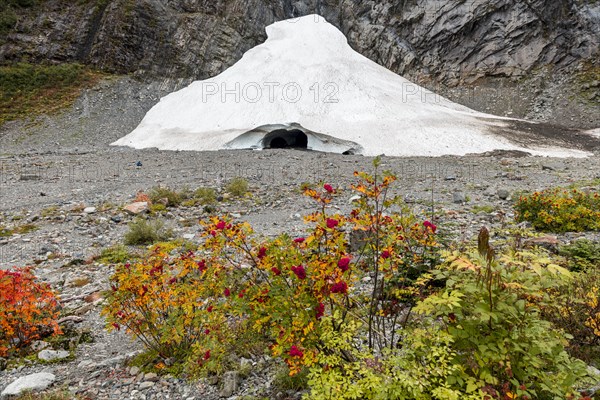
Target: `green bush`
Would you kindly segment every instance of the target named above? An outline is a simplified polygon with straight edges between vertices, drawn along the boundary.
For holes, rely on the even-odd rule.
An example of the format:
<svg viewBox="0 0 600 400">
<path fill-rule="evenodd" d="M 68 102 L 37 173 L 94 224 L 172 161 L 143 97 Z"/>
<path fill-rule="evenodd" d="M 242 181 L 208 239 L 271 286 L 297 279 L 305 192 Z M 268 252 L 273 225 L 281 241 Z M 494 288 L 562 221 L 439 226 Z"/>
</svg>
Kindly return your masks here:
<svg viewBox="0 0 600 400">
<path fill-rule="evenodd" d="M 164 224 L 161 220 L 146 220 L 142 218 L 139 218 L 128 224 L 129 230 L 125 235 L 124 242 L 127 245 L 145 245 L 166 240 L 172 235 L 171 232 L 165 229 Z"/>
<path fill-rule="evenodd" d="M 126 247 L 122 245 L 116 245 L 105 249 L 104 248 L 98 258 L 98 261 L 108 264 L 114 264 L 123 263 L 132 259 L 135 258 L 135 254 L 130 253 Z"/>
<path fill-rule="evenodd" d="M 544 317 L 573 337 L 567 349 L 571 355 L 596 366 L 600 366 L 600 267 L 594 266 L 574 273 L 575 278 L 571 284 L 551 292 L 555 300 L 542 310 Z"/>
<path fill-rule="evenodd" d="M 247 180 L 241 177 L 236 177 L 230 181 L 226 187 L 226 191 L 232 195 L 236 197 L 242 197 L 247 193 L 249 189 L 249 185 Z"/>
<path fill-rule="evenodd" d="M 194 199 L 197 199 L 201 205 L 212 205 L 216 203 L 217 199 L 217 194 L 214 188 L 206 188 L 202 187 L 197 189 L 194 193 Z"/>
<path fill-rule="evenodd" d="M 573 242 L 572 244 L 563 246 L 559 249 L 559 253 L 567 258 L 569 267 L 571 270 L 578 271 L 586 270 L 590 268 L 600 268 L 600 243 L 591 241 L 586 239 L 581 239 Z"/>
<path fill-rule="evenodd" d="M 165 199 L 167 199 L 166 207 L 176 207 L 180 205 L 187 197 L 184 192 L 178 192 L 169 188 L 165 187 L 158 186 L 151 189 L 148 194 L 152 203 L 159 203 Z"/>
<path fill-rule="evenodd" d="M 600 229 L 600 195 L 581 191 L 577 189 L 568 190 L 559 188 L 555 188 L 520 196 L 515 205 L 517 222 L 528 221 L 537 229 L 554 232 L 583 231 L 596 230 Z"/>
<path fill-rule="evenodd" d="M 323 354 L 311 372 L 312 399 L 480 399 L 484 398 L 513 399 L 556 399 L 581 398 L 574 388 L 574 384 L 587 376 L 586 365 L 581 361 L 572 359 L 565 350 L 567 343 L 566 336 L 541 317 L 541 309 L 555 302 L 551 291 L 567 286 L 572 278 L 567 270 L 551 263 L 543 254 L 509 251 L 498 256 L 489 244 L 487 231 L 482 229 L 478 254 L 448 253 L 446 262 L 433 273 L 434 277 L 447 281 L 445 289 L 428 297 L 413 309 L 423 318 L 404 330 L 401 350 L 388 349 L 381 354 L 361 353 L 352 350 L 351 342 L 355 336 L 355 332 L 337 333 L 332 329 L 324 331 L 321 339 L 329 346 L 336 345 L 350 353 L 354 361 L 348 362 L 339 357 Z"/>
</svg>

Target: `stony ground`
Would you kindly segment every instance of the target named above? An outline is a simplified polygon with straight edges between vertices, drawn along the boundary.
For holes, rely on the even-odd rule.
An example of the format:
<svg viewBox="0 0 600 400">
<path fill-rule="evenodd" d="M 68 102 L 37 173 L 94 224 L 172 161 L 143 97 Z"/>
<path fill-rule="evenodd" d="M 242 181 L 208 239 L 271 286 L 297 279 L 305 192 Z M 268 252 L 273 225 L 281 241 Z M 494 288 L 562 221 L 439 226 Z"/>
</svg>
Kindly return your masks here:
<svg viewBox="0 0 600 400">
<path fill-rule="evenodd" d="M 99 312 L 103 302 L 101 292 L 105 290 L 113 267 L 92 260 L 103 248 L 121 243 L 128 224 L 134 217 L 123 211 L 123 206 L 133 201 L 137 192 L 161 185 L 175 189 L 209 187 L 217 189 L 225 198 L 216 207 L 216 213 L 229 213 L 237 219 L 249 221 L 260 234 L 269 236 L 285 232 L 293 234 L 303 231 L 302 215 L 312 211 L 311 202 L 300 194 L 301 184 L 323 181 L 342 188 L 354 181 L 353 171 L 371 169 L 370 158 L 287 150 L 205 152 L 167 152 L 113 148 L 106 145 L 133 127 L 159 95 L 184 83 L 167 81 L 143 87 L 117 81 L 88 92 L 69 113 L 28 124 L 14 123 L 4 127 L 0 134 L 0 225 L 8 229 L 30 224 L 35 230 L 0 238 L 0 269 L 34 264 L 36 273 L 60 293 L 63 305 L 75 317 L 67 324 L 77 331 L 89 332 L 94 342 L 80 344 L 68 360 L 50 364 L 29 361 L 18 367 L 0 372 L 0 391 L 17 378 L 35 372 L 50 371 L 58 377 L 55 384 L 90 399 L 210 399 L 256 395 L 278 398 L 294 397 L 293 393 L 274 387 L 275 361 L 263 356 L 236 361 L 251 367 L 243 376 L 193 382 L 145 374 L 126 364 L 140 350 L 140 346 L 121 333 L 108 333 Z M 575 159 L 515 158 L 507 154 L 482 156 L 425 158 L 383 158 L 384 168 L 394 171 L 399 177 L 395 190 L 417 212 L 434 218 L 442 233 L 456 240 L 471 240 L 482 225 L 488 226 L 494 234 L 513 219 L 512 201 L 521 191 L 542 189 L 551 186 L 572 184 L 597 189 L 600 182 L 600 158 Z M 199 220 L 207 216 L 203 207 L 172 207 L 161 216 L 177 237 L 199 243 Z M 227 198 L 224 187 L 233 177 L 243 177 L 250 183 L 250 194 L 242 199 Z M 350 209 L 351 190 L 345 190 L 332 206 L 344 211 Z M 570 234 L 559 237 L 560 242 L 567 243 L 579 235 Z M 238 380 L 239 384 L 233 391 L 222 388 Z"/>
</svg>

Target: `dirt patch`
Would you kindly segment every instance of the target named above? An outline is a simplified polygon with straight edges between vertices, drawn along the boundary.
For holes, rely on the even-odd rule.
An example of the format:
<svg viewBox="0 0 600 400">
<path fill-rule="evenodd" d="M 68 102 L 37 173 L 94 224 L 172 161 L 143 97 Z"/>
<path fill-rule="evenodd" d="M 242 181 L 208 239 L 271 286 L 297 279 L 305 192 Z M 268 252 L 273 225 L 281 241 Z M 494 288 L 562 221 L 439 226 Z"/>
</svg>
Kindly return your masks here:
<svg viewBox="0 0 600 400">
<path fill-rule="evenodd" d="M 505 121 L 507 120 L 495 120 L 504 126 L 496 126 L 491 128 L 493 133 L 503 137 L 516 144 L 527 147 L 559 147 L 592 152 L 600 152 L 600 138 L 591 135 L 580 130 L 547 123 L 538 123 L 519 120 Z"/>
</svg>

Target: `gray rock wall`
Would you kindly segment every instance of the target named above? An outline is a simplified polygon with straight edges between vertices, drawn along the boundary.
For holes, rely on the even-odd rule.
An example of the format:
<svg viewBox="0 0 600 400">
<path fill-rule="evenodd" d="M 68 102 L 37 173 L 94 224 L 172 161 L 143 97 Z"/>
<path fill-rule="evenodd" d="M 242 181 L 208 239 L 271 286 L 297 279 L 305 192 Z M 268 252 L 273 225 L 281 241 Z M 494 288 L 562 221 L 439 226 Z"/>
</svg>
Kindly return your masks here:
<svg viewBox="0 0 600 400">
<path fill-rule="evenodd" d="M 565 69 L 582 61 L 597 61 L 600 57 L 600 3 L 593 0 L 311 0 L 120 0 L 73 2 L 64 0 L 38 0 L 42 3 L 30 10 L 20 11 L 17 25 L 0 46 L 0 62 L 23 60 L 80 61 L 112 72 L 129 73 L 134 72 L 183 77 L 204 78 L 217 74 L 238 60 L 246 50 L 262 42 L 266 37 L 263 27 L 277 20 L 314 13 L 320 13 L 346 34 L 352 47 L 366 56 L 398 73 L 419 79 L 435 78 L 449 85 L 481 76 L 519 76 L 543 67 Z"/>
</svg>

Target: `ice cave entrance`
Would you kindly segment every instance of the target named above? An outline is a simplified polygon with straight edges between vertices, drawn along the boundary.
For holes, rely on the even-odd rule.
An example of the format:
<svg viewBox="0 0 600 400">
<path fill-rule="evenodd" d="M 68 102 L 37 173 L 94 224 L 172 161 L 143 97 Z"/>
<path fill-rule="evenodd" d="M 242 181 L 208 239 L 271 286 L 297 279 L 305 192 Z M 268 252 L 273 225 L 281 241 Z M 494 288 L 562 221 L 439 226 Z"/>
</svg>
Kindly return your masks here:
<svg viewBox="0 0 600 400">
<path fill-rule="evenodd" d="M 302 149 L 306 150 L 308 146 L 308 137 L 304 132 L 298 129 L 278 129 L 273 131 L 272 131 L 265 136 L 262 142 L 262 147 L 266 149 L 282 149 L 286 148 L 297 149 Z"/>
</svg>

